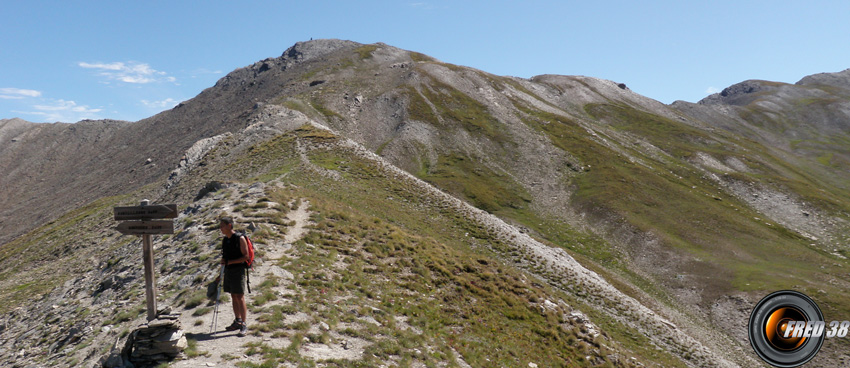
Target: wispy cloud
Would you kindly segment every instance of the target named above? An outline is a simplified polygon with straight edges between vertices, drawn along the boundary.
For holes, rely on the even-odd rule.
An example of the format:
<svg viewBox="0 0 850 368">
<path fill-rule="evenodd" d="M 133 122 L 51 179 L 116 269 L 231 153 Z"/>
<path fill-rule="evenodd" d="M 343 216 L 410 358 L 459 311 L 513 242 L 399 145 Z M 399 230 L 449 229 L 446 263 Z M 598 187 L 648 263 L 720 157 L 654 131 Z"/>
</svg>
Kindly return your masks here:
<svg viewBox="0 0 850 368">
<path fill-rule="evenodd" d="M 419 9 L 427 9 L 429 10 L 434 8 L 434 7 L 431 3 L 425 2 L 411 2 L 407 4 L 412 8 Z"/>
<path fill-rule="evenodd" d="M 106 64 L 104 63 L 91 63 L 81 62 L 78 64 L 80 67 L 87 68 L 102 69 L 104 70 L 119 71 L 125 68 L 124 63 L 118 62 Z"/>
<path fill-rule="evenodd" d="M 705 93 L 709 94 L 713 94 L 721 92 L 721 90 L 715 87 L 708 87 L 705 92 Z"/>
<path fill-rule="evenodd" d="M 46 103 L 32 106 L 35 111 L 13 111 L 18 113 L 41 117 L 42 121 L 49 122 L 61 121 L 64 122 L 74 122 L 86 119 L 100 119 L 98 114 L 103 109 L 96 108 L 92 108 L 86 105 L 78 105 L 75 101 L 59 99 L 57 100 L 50 100 Z"/>
<path fill-rule="evenodd" d="M 199 67 L 199 68 L 192 69 L 187 71 L 184 71 L 188 78 L 195 79 L 200 78 L 204 78 L 210 75 L 220 75 L 225 73 L 222 70 Z"/>
<path fill-rule="evenodd" d="M 39 91 L 26 89 L 12 88 L 0 88 L 0 99 L 23 99 L 29 97 L 39 97 L 42 93 Z"/>
<path fill-rule="evenodd" d="M 176 78 L 172 76 L 168 76 L 166 72 L 155 70 L 148 64 L 144 63 L 132 62 L 95 63 L 79 62 L 78 66 L 88 69 L 94 69 L 99 71 L 98 75 L 106 78 L 110 80 L 115 80 L 126 83 L 139 84 L 144 84 L 156 82 L 176 82 Z"/>
<path fill-rule="evenodd" d="M 198 75 L 209 74 L 223 74 L 223 70 L 213 70 L 206 68 L 198 68 L 196 69 L 195 69 L 190 72 L 193 76 L 194 77 Z"/>
<path fill-rule="evenodd" d="M 171 108 L 177 105 L 180 102 L 172 98 L 166 98 L 166 99 L 158 101 L 141 100 L 142 104 L 148 107 L 158 109 L 166 109 Z"/>
</svg>

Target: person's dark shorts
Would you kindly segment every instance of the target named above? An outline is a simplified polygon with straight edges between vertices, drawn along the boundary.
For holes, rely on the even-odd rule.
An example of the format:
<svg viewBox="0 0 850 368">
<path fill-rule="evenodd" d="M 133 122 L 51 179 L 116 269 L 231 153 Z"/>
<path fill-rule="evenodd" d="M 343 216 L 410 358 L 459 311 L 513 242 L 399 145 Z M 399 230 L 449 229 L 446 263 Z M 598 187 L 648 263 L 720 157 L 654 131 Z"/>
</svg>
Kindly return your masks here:
<svg viewBox="0 0 850 368">
<path fill-rule="evenodd" d="M 236 266 L 238 267 L 226 268 L 225 267 L 223 287 L 223 291 L 233 294 L 245 294 L 247 289 L 246 272 L 246 267 L 242 266 Z"/>
</svg>

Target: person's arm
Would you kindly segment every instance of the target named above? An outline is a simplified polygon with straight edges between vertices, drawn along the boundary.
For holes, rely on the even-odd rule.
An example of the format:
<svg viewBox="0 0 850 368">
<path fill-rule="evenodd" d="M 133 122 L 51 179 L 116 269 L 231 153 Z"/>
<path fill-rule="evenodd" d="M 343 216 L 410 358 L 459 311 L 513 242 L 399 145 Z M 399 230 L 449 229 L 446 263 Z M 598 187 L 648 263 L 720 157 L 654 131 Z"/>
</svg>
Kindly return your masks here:
<svg viewBox="0 0 850 368">
<path fill-rule="evenodd" d="M 222 241 L 221 250 L 221 258 L 220 263 L 221 265 L 225 265 L 227 264 L 224 253 L 224 248 L 226 240 L 223 237 Z"/>
<path fill-rule="evenodd" d="M 244 263 L 248 261 L 248 247 L 247 242 L 244 236 L 243 236 L 241 237 L 240 238 L 240 251 L 242 255 L 242 257 L 236 259 L 230 260 L 229 260 L 225 263 L 229 265 L 232 264 L 239 264 Z"/>
</svg>

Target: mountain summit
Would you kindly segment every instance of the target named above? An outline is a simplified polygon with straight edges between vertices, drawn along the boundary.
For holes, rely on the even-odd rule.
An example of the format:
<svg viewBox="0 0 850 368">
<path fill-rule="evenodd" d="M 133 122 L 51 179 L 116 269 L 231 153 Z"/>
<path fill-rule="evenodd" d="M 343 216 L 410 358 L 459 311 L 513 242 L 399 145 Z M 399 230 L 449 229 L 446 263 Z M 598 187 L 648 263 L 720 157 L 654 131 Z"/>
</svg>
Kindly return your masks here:
<svg viewBox="0 0 850 368">
<path fill-rule="evenodd" d="M 347 49 L 353 49 L 363 45 L 354 42 L 334 39 L 323 39 L 306 42 L 298 42 L 283 53 L 280 59 L 285 61 L 304 62 L 314 58 L 321 57 L 336 51 Z"/>
<path fill-rule="evenodd" d="M 805 77 L 796 83 L 796 85 L 807 86 L 832 86 L 850 90 L 850 69 L 845 69 L 844 71 L 833 73 L 820 73 Z"/>
<path fill-rule="evenodd" d="M 0 121 L 0 163 L 5 168 L 0 218 L 0 288 L 0 358 L 20 366 L 121 360 L 118 347 L 141 316 L 140 242 L 112 231 L 111 206 L 136 204 L 141 198 L 180 204 L 175 235 L 157 240 L 157 272 L 162 301 L 178 309 L 192 345 L 187 358 L 191 364 L 375 366 L 379 365 L 749 367 L 761 364 L 747 342 L 746 325 L 755 302 L 774 290 L 794 289 L 812 296 L 829 316 L 850 315 L 848 268 L 850 216 L 850 75 L 847 71 L 806 77 L 796 84 L 745 80 L 697 103 L 664 104 L 631 91 L 622 83 L 590 77 L 543 75 L 527 79 L 494 75 L 387 45 L 335 40 L 297 42 L 282 54 L 233 71 L 194 98 L 173 109 L 137 122 L 89 121 L 73 124 L 34 124 L 12 119 Z M 258 245 L 257 295 L 249 295 L 251 335 L 243 345 L 218 344 L 207 336 L 211 312 L 201 289 L 216 275 L 217 216 L 230 213 L 250 230 Z M 819 366 L 843 365 L 844 339 L 831 339 L 812 363 Z"/>
</svg>

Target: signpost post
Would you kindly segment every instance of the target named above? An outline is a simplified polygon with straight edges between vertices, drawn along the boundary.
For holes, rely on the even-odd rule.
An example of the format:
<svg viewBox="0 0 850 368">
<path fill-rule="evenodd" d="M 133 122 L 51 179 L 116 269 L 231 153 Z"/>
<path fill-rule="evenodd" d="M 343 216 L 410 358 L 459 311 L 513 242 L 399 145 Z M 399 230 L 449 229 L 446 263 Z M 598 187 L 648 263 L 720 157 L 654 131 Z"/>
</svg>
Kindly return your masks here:
<svg viewBox="0 0 850 368">
<path fill-rule="evenodd" d="M 157 311 L 156 298 L 156 286 L 154 270 L 153 250 L 151 240 L 151 234 L 173 234 L 173 220 L 153 220 L 162 218 L 172 219 L 177 217 L 177 208 L 175 204 L 159 205 L 150 205 L 148 199 L 144 199 L 139 206 L 125 207 L 114 207 L 114 219 L 118 221 L 129 220 L 121 223 L 115 228 L 121 233 L 127 235 L 142 235 L 143 241 L 143 254 L 145 277 L 147 309 L 147 320 L 150 321 L 156 318 Z"/>
</svg>

